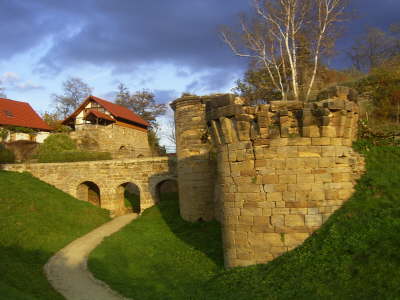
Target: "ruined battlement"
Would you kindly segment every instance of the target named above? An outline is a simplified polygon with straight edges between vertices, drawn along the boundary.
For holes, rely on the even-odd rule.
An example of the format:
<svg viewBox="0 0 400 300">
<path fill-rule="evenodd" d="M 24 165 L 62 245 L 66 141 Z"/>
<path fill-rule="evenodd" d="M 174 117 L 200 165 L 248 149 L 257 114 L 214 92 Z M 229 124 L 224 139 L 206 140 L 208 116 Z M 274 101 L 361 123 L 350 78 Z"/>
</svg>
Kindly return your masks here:
<svg viewBox="0 0 400 300">
<path fill-rule="evenodd" d="M 228 267 L 266 262 L 299 245 L 351 196 L 355 182 L 363 169 L 363 159 L 351 149 L 351 145 L 357 134 L 358 106 L 351 98 L 347 89 L 337 89 L 338 93 L 318 102 L 307 103 L 290 101 L 274 101 L 268 104 L 251 106 L 243 99 L 230 95 L 217 95 L 206 97 L 185 97 L 174 101 L 177 135 L 178 174 L 182 217 L 189 220 L 218 218 L 222 225 L 225 262 Z"/>
</svg>

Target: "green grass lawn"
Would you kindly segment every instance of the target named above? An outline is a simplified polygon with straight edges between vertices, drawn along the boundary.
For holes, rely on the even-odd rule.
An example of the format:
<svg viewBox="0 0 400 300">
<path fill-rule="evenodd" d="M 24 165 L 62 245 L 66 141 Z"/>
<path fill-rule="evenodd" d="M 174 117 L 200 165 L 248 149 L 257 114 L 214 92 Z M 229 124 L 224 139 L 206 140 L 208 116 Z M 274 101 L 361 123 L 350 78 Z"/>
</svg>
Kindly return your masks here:
<svg viewBox="0 0 400 300">
<path fill-rule="evenodd" d="M 50 185 L 43 182 L 26 173 L 20 173 L 0 171 L 0 299 L 36 299 L 40 300 L 51 299 L 64 299 L 58 293 L 54 291 L 46 279 L 43 270 L 43 266 L 52 255 L 70 242 L 104 223 L 109 220 L 108 212 L 85 202 L 76 199 Z"/>
<path fill-rule="evenodd" d="M 108 239 L 91 256 L 89 265 L 95 276 L 109 283 L 113 288 L 134 299 L 396 299 L 400 299 L 400 147 L 375 147 L 366 154 L 367 162 L 367 171 L 356 187 L 356 194 L 340 209 L 313 235 L 304 244 L 292 251 L 267 264 L 228 270 L 222 270 L 220 237 L 219 226 L 215 223 L 189 224 L 181 220 L 178 214 L 176 201 L 163 201 L 159 206 L 149 209 L 137 220 L 120 232 Z"/>
<path fill-rule="evenodd" d="M 177 196 L 171 193 L 162 195 L 160 204 L 145 211 L 142 216 L 128 225 L 119 232 L 110 237 L 90 254 L 89 267 L 96 277 L 107 282 L 111 287 L 125 295 L 137 299 L 184 299 L 196 289 L 223 269 L 222 247 L 220 236 L 220 228 L 218 222 L 204 223 L 191 223 L 183 221 L 179 216 Z"/>
</svg>

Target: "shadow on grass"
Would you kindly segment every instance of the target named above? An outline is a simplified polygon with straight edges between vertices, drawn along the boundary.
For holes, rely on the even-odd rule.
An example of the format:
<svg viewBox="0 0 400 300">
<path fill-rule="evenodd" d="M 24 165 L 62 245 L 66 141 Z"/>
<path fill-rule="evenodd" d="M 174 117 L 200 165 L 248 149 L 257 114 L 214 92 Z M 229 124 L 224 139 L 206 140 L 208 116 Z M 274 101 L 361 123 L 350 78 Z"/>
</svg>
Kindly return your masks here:
<svg viewBox="0 0 400 300">
<path fill-rule="evenodd" d="M 198 222 L 194 223 L 188 222 L 182 219 L 179 212 L 179 202 L 178 193 L 171 192 L 169 193 L 160 193 L 159 196 L 160 201 L 158 205 L 162 217 L 173 233 L 181 240 L 195 249 L 203 253 L 215 263 L 219 267 L 223 268 L 223 255 L 220 224 L 216 221 L 206 222 Z"/>
<path fill-rule="evenodd" d="M 38 249 L 34 250 L 24 249 L 18 246 L 15 245 L 11 246 L 0 246 L 0 299 L 26 300 L 51 299 L 62 299 L 64 298 L 53 289 L 47 280 L 43 271 L 44 265 L 53 254 Z"/>
</svg>

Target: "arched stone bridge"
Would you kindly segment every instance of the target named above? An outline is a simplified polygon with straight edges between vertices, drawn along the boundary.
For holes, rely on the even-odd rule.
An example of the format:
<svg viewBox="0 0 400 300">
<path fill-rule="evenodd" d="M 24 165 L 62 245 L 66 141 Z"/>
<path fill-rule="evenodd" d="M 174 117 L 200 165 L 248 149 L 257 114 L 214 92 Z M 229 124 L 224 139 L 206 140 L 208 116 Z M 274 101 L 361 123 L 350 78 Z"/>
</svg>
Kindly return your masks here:
<svg viewBox="0 0 400 300">
<path fill-rule="evenodd" d="M 132 183 L 136 185 L 140 192 L 140 207 L 141 211 L 152 206 L 158 202 L 158 186 L 163 182 L 167 180 L 177 180 L 176 171 L 176 161 L 174 158 L 162 157 L 148 158 L 100 161 L 81 162 L 65 163 L 44 163 L 24 164 L 2 165 L 3 170 L 22 172 L 26 171 L 38 178 L 79 199 L 93 202 L 98 205 L 113 212 L 114 216 L 124 211 L 124 188 L 127 184 Z"/>
</svg>

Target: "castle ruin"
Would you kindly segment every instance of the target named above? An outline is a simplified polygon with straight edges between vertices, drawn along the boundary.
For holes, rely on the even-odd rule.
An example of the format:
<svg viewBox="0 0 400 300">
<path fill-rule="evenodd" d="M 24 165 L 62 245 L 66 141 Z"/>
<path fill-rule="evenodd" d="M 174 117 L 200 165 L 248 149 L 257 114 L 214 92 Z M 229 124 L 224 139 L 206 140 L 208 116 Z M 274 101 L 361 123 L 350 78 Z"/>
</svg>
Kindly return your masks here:
<svg viewBox="0 0 400 300">
<path fill-rule="evenodd" d="M 186 96 L 174 101 L 171 105 L 175 112 L 177 147 L 180 211 L 183 218 L 192 221 L 218 219 L 222 226 L 225 263 L 227 267 L 243 266 L 267 262 L 299 245 L 326 221 L 353 193 L 355 182 L 363 170 L 363 158 L 350 147 L 357 135 L 358 107 L 347 88 L 337 88 L 335 94 L 328 99 L 317 102 L 274 101 L 267 104 L 252 106 L 234 95 Z"/>
</svg>

